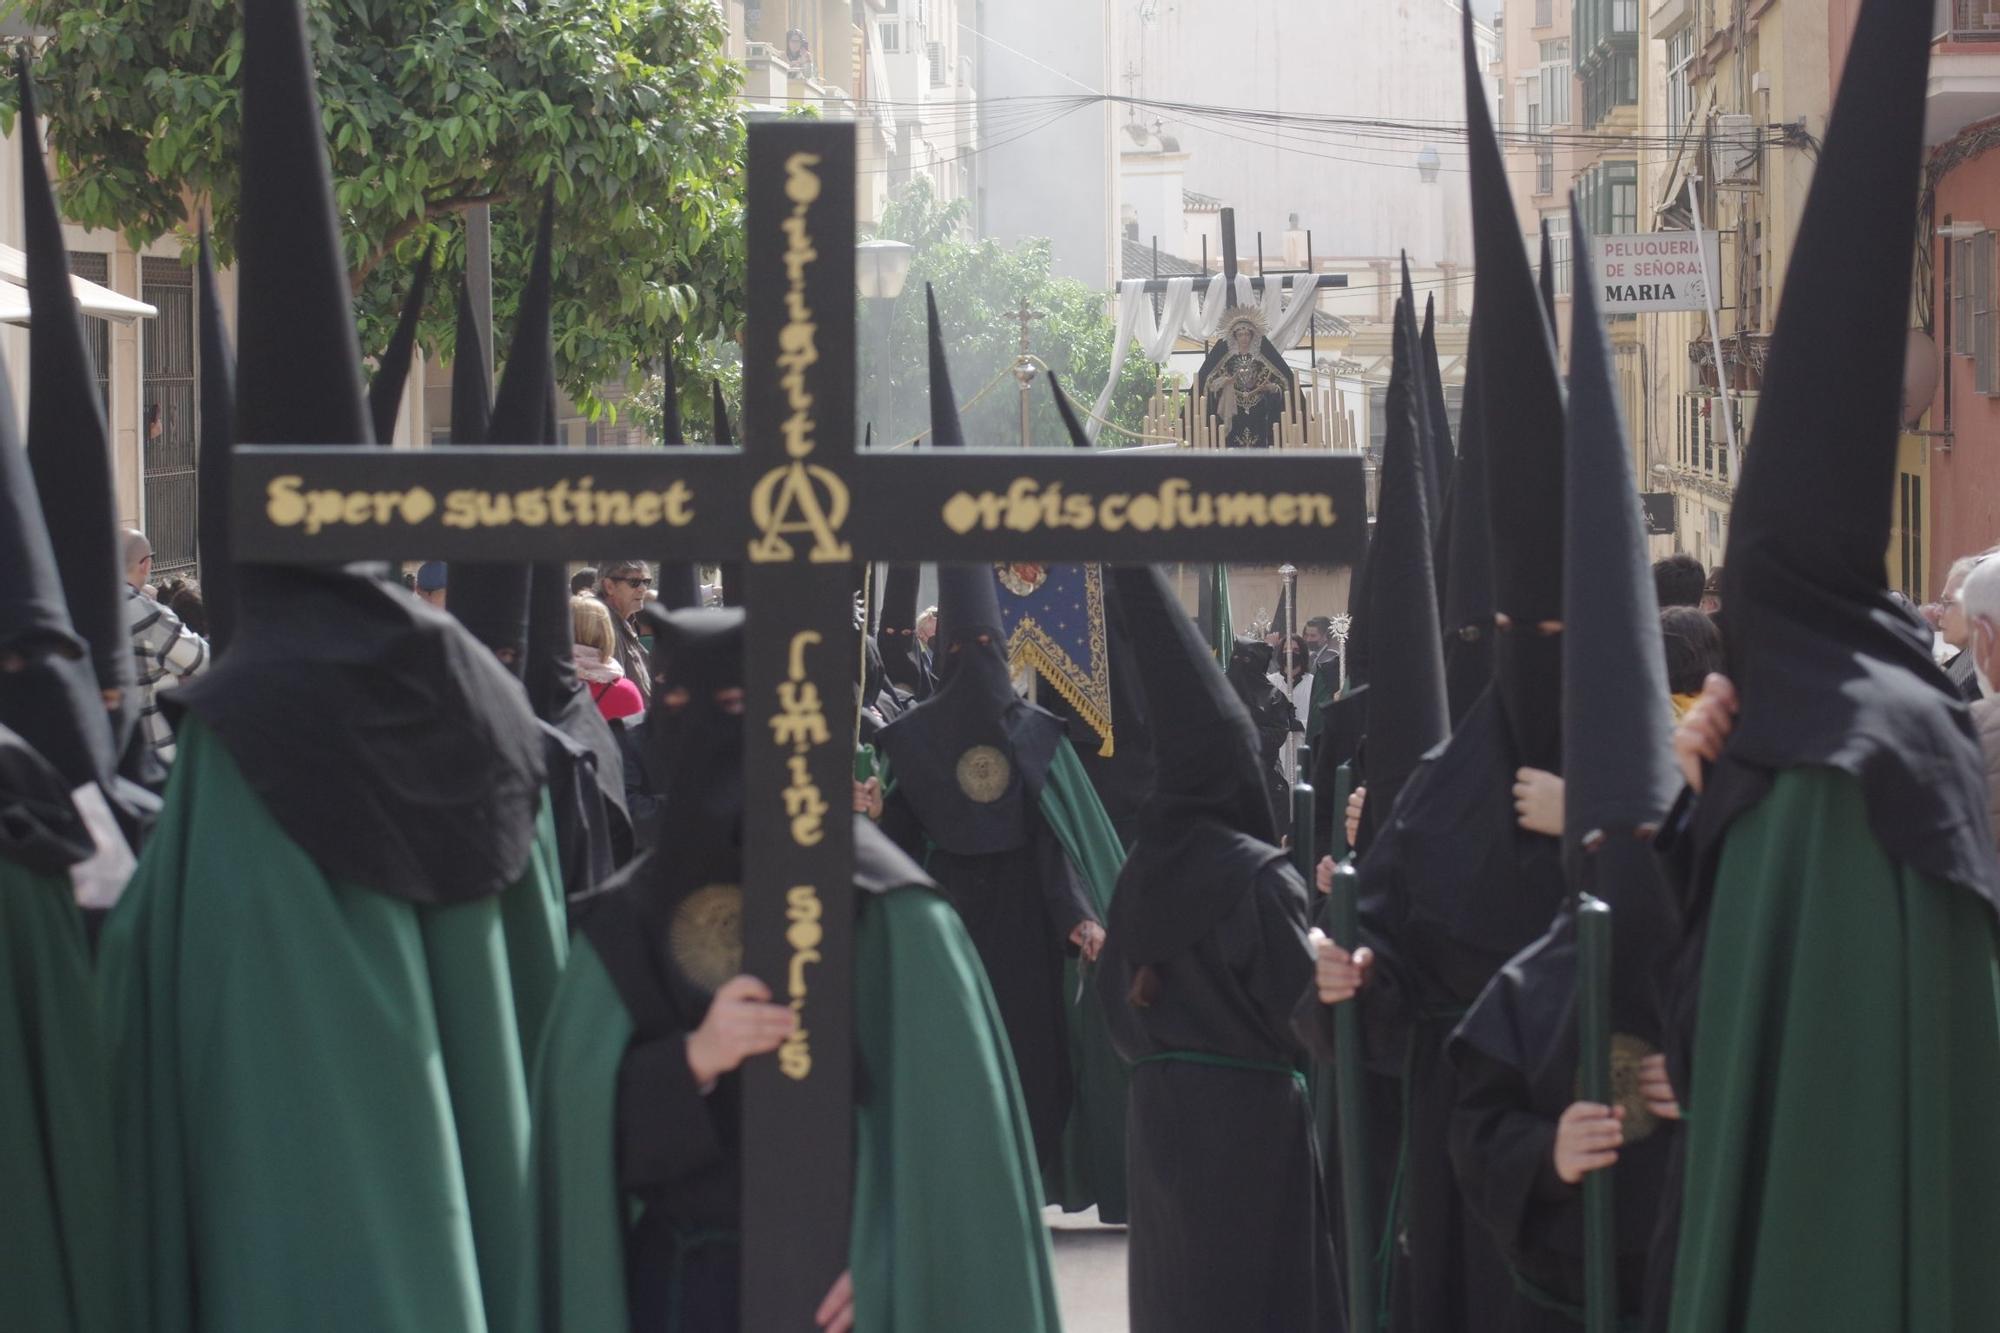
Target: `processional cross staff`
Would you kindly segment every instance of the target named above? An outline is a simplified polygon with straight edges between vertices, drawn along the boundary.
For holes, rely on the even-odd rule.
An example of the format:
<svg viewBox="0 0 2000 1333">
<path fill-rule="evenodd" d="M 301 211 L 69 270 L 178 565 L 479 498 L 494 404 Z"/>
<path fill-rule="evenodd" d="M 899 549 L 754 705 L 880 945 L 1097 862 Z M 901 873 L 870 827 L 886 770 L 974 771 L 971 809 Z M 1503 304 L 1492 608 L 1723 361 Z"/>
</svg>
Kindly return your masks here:
<svg viewBox="0 0 2000 1333">
<path fill-rule="evenodd" d="M 851 125 L 773 122 L 750 127 L 748 151 L 748 311 L 744 446 L 596 451 L 498 446 L 434 451 L 238 446 L 231 486 L 238 559 L 255 564 L 327 564 L 359 559 L 552 560 L 640 551 L 668 561 L 743 559 L 747 600 L 744 963 L 800 1014 L 798 1031 L 775 1055 L 744 1068 L 743 1327 L 776 1333 L 810 1329 L 817 1304 L 847 1264 L 852 1198 L 852 827 L 849 810 L 857 642 L 852 599 L 862 563 L 1255 561 L 1307 544 L 1320 564 L 1352 564 L 1365 541 L 1365 493 L 1360 455 L 1246 453 L 1129 457 L 1064 449 L 862 454 L 854 448 L 855 142 Z"/>
</svg>

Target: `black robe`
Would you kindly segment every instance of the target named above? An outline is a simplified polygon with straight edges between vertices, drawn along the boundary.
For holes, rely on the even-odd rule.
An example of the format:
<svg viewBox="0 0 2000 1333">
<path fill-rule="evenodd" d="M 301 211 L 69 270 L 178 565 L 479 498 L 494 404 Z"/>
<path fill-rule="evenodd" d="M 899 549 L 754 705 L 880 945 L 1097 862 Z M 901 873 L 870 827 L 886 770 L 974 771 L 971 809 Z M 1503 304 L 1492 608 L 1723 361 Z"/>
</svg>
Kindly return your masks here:
<svg viewBox="0 0 2000 1333">
<path fill-rule="evenodd" d="M 1576 934 L 1573 908 L 1566 904 L 1546 935 L 1510 962 L 1490 984 L 1449 1044 L 1458 1097 L 1450 1128 L 1451 1155 L 1467 1206 L 1500 1243 L 1524 1297 L 1507 1327 L 1520 1330 L 1579 1330 L 1585 1293 L 1583 1190 L 1560 1181 L 1552 1162 L 1558 1120 L 1577 1095 Z M 1654 1119 L 1637 1091 L 1637 1062 L 1659 1050 L 1664 1035 L 1654 980 L 1658 956 L 1673 930 L 1650 848 L 1637 842 L 1600 853 L 1621 878 L 1615 890 L 1612 952 L 1613 1102 L 1624 1107 L 1626 1141 L 1612 1170 L 1621 1317 L 1637 1318 L 1647 1303 L 1647 1273 L 1666 1176 L 1679 1137 L 1677 1124 Z"/>
<path fill-rule="evenodd" d="M 1450 1034 L 1496 972 L 1547 929 L 1567 894 L 1557 841 L 1519 830 L 1511 794 L 1517 763 L 1497 693 L 1488 690 L 1444 747 L 1428 756 L 1405 786 L 1392 816 L 1361 864 L 1361 940 L 1376 952 L 1376 966 L 1360 1000 L 1369 1060 L 1376 1070 L 1404 1080 L 1403 1146 L 1391 1289 L 1392 1327 L 1423 1333 L 1487 1333 L 1521 1303 L 1496 1241 L 1465 1206 L 1450 1159 L 1450 1133 L 1460 1089 L 1444 1048 Z M 1395 1143 L 1395 1135 L 1374 1127 L 1373 1143 Z"/>
<path fill-rule="evenodd" d="M 1159 984 L 1151 1005 L 1137 1009 L 1128 1000 L 1135 970 L 1126 946 L 1130 914 L 1141 909 L 1141 894 L 1117 895 L 1097 983 L 1118 1053 L 1134 1065 L 1128 1114 L 1130 1230 L 1128 1276 L 1132 1333 L 1215 1333 L 1218 1329 L 1313 1333 L 1343 1328 L 1340 1288 L 1307 1095 L 1293 1074 L 1307 1055 L 1293 1020 L 1306 1004 L 1317 1007 L 1305 885 L 1289 864 L 1275 859 L 1258 872 L 1235 906 L 1190 948 L 1153 967 Z M 1196 1052 L 1263 1068 L 1222 1067 L 1178 1059 L 1148 1059 L 1166 1052 Z"/>
<path fill-rule="evenodd" d="M 575 900 L 609 879 L 616 867 L 609 805 L 598 783 L 598 754 L 552 725 L 541 722 L 540 726 L 563 890 L 567 899 Z M 629 850 L 630 826 L 625 826 L 625 840 Z"/>
<path fill-rule="evenodd" d="M 1098 917 L 1091 898 L 1039 808 L 1039 786 L 1029 789 L 1021 806 L 1028 829 L 1021 843 L 1009 850 L 980 854 L 957 854 L 929 844 L 922 823 L 900 785 L 887 798 L 880 828 L 934 879 L 957 911 L 976 947 L 1006 1028 L 1025 1099 L 1039 1163 L 1046 1169 L 1058 1158 L 1075 1091 L 1064 1002 L 1064 962 L 1073 949 L 1068 936 L 1078 923 Z"/>
</svg>

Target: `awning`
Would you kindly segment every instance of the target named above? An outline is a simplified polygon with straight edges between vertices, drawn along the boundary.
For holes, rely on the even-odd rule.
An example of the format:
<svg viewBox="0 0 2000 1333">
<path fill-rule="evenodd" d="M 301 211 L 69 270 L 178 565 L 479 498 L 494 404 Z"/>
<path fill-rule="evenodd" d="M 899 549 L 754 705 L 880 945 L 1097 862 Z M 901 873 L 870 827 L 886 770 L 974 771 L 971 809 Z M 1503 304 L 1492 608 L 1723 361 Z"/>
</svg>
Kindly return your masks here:
<svg viewBox="0 0 2000 1333">
<path fill-rule="evenodd" d="M 122 295 L 105 287 L 72 274 L 69 281 L 83 315 L 129 323 L 137 319 L 155 317 L 158 312 L 153 306 Z M 0 323 L 26 324 L 31 319 L 28 295 L 25 288 L 27 265 L 25 252 L 0 243 Z"/>
</svg>

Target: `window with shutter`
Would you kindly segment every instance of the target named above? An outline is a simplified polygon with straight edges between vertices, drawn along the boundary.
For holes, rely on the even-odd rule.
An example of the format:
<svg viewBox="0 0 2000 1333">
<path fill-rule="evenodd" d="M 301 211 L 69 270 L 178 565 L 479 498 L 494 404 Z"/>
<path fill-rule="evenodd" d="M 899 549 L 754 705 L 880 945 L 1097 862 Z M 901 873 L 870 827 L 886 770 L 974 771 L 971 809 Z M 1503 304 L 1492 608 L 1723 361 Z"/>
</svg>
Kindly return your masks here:
<svg viewBox="0 0 2000 1333">
<path fill-rule="evenodd" d="M 1993 232 L 1985 232 L 1973 238 L 1972 252 L 1974 272 L 1971 332 L 1976 370 L 1976 392 L 1988 396 L 2000 395 L 2000 347 L 1996 343 L 1994 315 L 1996 238 Z"/>
<path fill-rule="evenodd" d="M 930 42 L 927 47 L 930 72 L 930 82 L 932 87 L 943 87 L 947 82 L 944 46 L 941 42 Z"/>
<path fill-rule="evenodd" d="M 1953 252 L 1951 301 L 1953 308 L 1952 324 L 1953 328 L 1952 351 L 1961 356 L 1972 356 L 1973 344 L 1970 337 L 1971 323 L 1971 308 L 1972 244 L 1970 238 L 1958 238 L 1952 242 Z"/>
</svg>

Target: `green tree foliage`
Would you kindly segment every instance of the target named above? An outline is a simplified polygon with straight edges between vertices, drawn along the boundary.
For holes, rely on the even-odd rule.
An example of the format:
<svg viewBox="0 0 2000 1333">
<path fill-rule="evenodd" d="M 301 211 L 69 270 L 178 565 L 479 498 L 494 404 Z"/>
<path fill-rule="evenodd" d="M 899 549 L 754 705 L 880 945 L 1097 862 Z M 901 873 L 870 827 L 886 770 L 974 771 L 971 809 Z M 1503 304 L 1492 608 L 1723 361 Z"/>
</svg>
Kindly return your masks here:
<svg viewBox="0 0 2000 1333">
<path fill-rule="evenodd" d="M 426 349 L 448 357 L 465 211 L 481 202 L 493 205 L 497 340 L 504 353 L 542 188 L 551 180 L 558 203 L 555 335 L 558 374 L 573 399 L 595 411 L 595 385 L 639 384 L 676 329 L 686 343 L 736 329 L 742 314 L 739 74 L 724 54 L 724 31 L 714 5 L 694 0 L 308 0 L 313 50 L 363 348 L 386 344 L 412 266 L 426 245 L 436 245 L 440 272 L 421 338 Z M 122 231 L 136 245 L 174 233 L 190 244 L 196 212 L 210 210 L 225 262 L 234 233 L 240 124 L 238 0 L 21 0 L 21 17 L 54 33 L 34 63 L 57 160 L 61 205 L 75 222 Z"/>
<path fill-rule="evenodd" d="M 929 426 L 924 282 L 933 284 L 959 405 L 977 398 L 962 414 L 967 442 L 974 446 L 1007 447 L 1020 441 L 1019 392 L 1010 371 L 1018 352 L 1020 325 L 1013 317 L 1023 301 L 1037 314 L 1028 331 L 1031 352 L 1055 372 L 1081 413 L 1090 409 L 1109 375 L 1115 332 L 1105 293 L 1075 281 L 1053 276 L 1049 241 L 1032 238 L 1011 249 L 991 240 L 964 240 L 965 203 L 940 203 L 925 176 L 917 176 L 892 199 L 878 234 L 907 242 L 916 247 L 908 282 L 889 315 L 887 337 L 865 301 L 861 316 L 859 398 L 864 419 L 876 412 L 877 374 L 886 374 L 887 422 L 876 422 L 876 444 L 905 441 Z M 1152 364 L 1136 354 L 1128 358 L 1105 417 L 1116 426 L 1136 432 L 1157 379 Z M 1046 384 L 1036 381 L 1031 391 L 1030 437 L 1037 446 L 1069 444 Z M 1139 442 L 1107 426 L 1098 442 L 1107 447 Z"/>
</svg>

